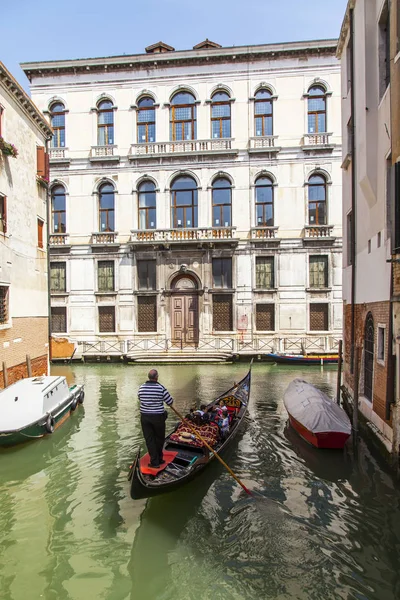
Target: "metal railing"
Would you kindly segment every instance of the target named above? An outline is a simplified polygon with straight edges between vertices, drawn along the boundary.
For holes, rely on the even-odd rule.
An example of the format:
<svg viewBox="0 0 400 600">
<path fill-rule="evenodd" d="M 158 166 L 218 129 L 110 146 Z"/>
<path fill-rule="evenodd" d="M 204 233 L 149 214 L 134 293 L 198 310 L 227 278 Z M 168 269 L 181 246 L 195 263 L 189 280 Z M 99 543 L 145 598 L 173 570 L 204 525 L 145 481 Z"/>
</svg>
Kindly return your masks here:
<svg viewBox="0 0 400 600">
<path fill-rule="evenodd" d="M 118 355 L 125 354 L 126 348 L 125 341 L 121 340 L 103 340 L 99 341 L 93 341 L 95 342 L 86 341 L 81 343 L 82 347 L 82 354 L 95 354 L 114 354 Z"/>
<path fill-rule="evenodd" d="M 158 142 L 134 144 L 131 145 L 130 154 L 129 156 L 136 158 L 140 156 L 181 153 L 187 154 L 193 152 L 214 152 L 230 150 L 232 149 L 232 138 L 225 138 L 223 139 L 189 140 L 165 142 Z"/>
<path fill-rule="evenodd" d="M 207 240 L 214 241 L 231 239 L 235 239 L 236 227 L 218 227 L 208 228 L 200 227 L 198 228 L 182 228 L 168 229 L 146 230 L 132 230 L 130 243 L 145 242 L 169 242 L 192 241 L 203 241 Z"/>
</svg>

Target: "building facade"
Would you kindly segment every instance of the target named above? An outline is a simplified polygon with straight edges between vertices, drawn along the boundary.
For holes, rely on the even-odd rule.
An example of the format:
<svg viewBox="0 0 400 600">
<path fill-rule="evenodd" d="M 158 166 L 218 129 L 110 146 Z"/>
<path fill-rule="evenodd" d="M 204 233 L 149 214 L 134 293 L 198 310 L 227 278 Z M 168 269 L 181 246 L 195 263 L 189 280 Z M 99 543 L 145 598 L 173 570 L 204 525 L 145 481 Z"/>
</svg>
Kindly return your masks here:
<svg viewBox="0 0 400 600">
<path fill-rule="evenodd" d="M 398 435 L 396 389 L 398 365 L 396 358 L 396 305 L 392 311 L 398 265 L 392 258 L 398 237 L 399 223 L 395 213 L 396 197 L 398 207 L 399 114 L 398 43 L 398 2 L 387 0 L 349 0 L 338 47 L 338 55 L 341 59 L 342 71 L 343 189 L 344 258 L 343 285 L 344 310 L 345 388 L 353 404 L 357 377 L 359 390 L 358 406 L 364 422 L 374 433 L 388 452 L 398 456 Z M 397 174 L 397 191 L 395 191 L 395 170 Z"/>
<path fill-rule="evenodd" d="M 33 376 L 48 373 L 48 349 L 49 331 L 48 316 L 46 227 L 47 223 L 47 193 L 48 171 L 46 167 L 46 143 L 52 136 L 52 131 L 46 120 L 1 62 L 0 65 L 0 388 L 12 383 L 32 372 Z"/>
<path fill-rule="evenodd" d="M 161 353 L 195 349 L 207 352 L 332 351 L 336 349 L 342 326 L 341 269 L 342 260 L 341 183 L 340 65 L 335 55 L 336 40 L 231 48 L 223 48 L 208 40 L 187 51 L 177 51 L 161 42 L 147 48 L 144 55 L 24 64 L 34 99 L 49 120 L 55 132 L 50 153 L 52 210 L 50 239 L 52 328 L 56 355 L 77 351 L 76 356 L 94 354 L 128 354 L 134 356 L 150 350 Z"/>
</svg>

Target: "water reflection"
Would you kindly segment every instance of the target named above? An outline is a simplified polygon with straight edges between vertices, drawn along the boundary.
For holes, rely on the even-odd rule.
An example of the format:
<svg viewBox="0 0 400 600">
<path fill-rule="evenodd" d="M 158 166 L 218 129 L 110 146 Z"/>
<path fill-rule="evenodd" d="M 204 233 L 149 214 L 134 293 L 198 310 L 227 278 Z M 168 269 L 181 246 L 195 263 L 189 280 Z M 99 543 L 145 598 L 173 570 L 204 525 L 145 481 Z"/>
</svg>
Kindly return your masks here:
<svg viewBox="0 0 400 600">
<path fill-rule="evenodd" d="M 400 491 L 390 476 L 362 444 L 356 457 L 350 447 L 344 452 L 319 451 L 307 445 L 287 424 L 287 416 L 282 401 L 283 392 L 293 377 L 302 376 L 331 395 L 337 384 L 334 368 L 301 370 L 257 363 L 253 368 L 251 400 L 246 428 L 224 458 L 245 483 L 264 497 L 256 502 L 248 498 L 218 463 L 213 465 L 198 479 L 174 493 L 146 501 L 131 501 L 126 476 L 129 463 L 142 441 L 136 391 L 147 375 L 147 366 L 102 365 L 57 367 L 54 372 L 86 384 L 85 414 L 77 414 L 50 438 L 0 453 L 0 598 L 7 600 L 30 598 L 81 600 L 88 598 L 115 600 L 176 600 L 331 599 L 395 600 L 399 598 Z M 159 367 L 161 382 L 170 390 L 182 412 L 223 392 L 246 373 L 245 365 Z M 174 427 L 175 415 L 168 416 L 167 429 Z"/>
</svg>

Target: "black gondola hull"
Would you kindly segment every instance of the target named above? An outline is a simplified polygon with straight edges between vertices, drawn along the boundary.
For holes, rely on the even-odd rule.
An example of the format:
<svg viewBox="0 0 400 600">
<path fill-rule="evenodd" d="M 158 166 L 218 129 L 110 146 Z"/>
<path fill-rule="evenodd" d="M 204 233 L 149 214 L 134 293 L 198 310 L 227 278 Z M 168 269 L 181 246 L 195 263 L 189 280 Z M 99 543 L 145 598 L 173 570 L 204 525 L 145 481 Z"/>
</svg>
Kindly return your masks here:
<svg viewBox="0 0 400 600">
<path fill-rule="evenodd" d="M 149 482 L 144 479 L 140 470 L 140 448 L 131 467 L 129 477 L 131 482 L 130 491 L 131 498 L 135 500 L 153 497 L 162 494 L 174 491 L 186 484 L 202 473 L 211 462 L 216 460 L 214 454 L 210 455 L 207 452 L 201 460 L 201 463 L 193 466 L 184 476 L 180 477 L 175 480 L 163 483 L 153 483 Z M 223 454 L 226 449 L 239 432 L 243 425 L 247 411 L 250 394 L 250 370 L 245 378 L 235 387 L 239 388 L 244 383 L 248 382 L 248 391 L 245 404 L 243 400 L 244 409 L 242 415 L 231 433 L 218 450 L 218 454 Z M 219 397 L 215 402 L 224 396 L 229 394 L 233 388 Z"/>
</svg>

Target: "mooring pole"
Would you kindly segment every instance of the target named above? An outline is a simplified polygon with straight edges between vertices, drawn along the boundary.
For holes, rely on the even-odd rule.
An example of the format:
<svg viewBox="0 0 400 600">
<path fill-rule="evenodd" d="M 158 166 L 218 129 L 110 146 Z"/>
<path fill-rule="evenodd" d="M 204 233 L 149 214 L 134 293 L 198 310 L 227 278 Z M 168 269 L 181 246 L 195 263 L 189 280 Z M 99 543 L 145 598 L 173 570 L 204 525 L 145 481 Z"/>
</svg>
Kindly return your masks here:
<svg viewBox="0 0 400 600">
<path fill-rule="evenodd" d="M 338 358 L 338 363 L 337 384 L 337 392 L 336 397 L 337 403 L 339 406 L 340 402 L 341 378 L 342 368 L 342 355 L 343 341 L 341 340 L 339 341 Z"/>
<path fill-rule="evenodd" d="M 26 359 L 27 369 L 28 377 L 32 377 L 32 371 L 31 360 L 30 355 L 26 355 Z"/>
<path fill-rule="evenodd" d="M 7 388 L 8 386 L 8 375 L 6 363 L 4 360 L 2 363 L 3 376 L 4 388 Z"/>
</svg>

